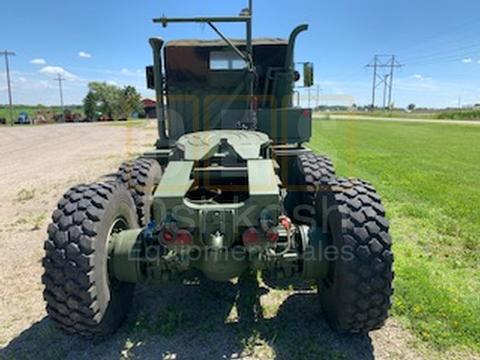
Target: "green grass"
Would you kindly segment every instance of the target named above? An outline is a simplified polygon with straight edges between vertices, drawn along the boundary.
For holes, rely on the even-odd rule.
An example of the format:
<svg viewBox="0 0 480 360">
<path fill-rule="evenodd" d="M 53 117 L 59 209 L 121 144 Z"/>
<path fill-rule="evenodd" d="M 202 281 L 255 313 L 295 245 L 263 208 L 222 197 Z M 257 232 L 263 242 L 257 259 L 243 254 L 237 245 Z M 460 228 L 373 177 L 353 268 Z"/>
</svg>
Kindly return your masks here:
<svg viewBox="0 0 480 360">
<path fill-rule="evenodd" d="M 480 127 L 455 125 L 396 123 L 380 123 L 373 121 L 329 121 L 315 120 L 314 125 L 314 139 L 310 145 L 316 151 L 329 154 L 334 158 L 339 175 L 361 177 L 371 181 L 382 195 L 387 209 L 394 241 L 396 282 L 393 313 L 401 319 L 422 339 L 441 349 L 464 346 L 480 352 Z"/>
<path fill-rule="evenodd" d="M 448 111 L 440 113 L 435 118 L 442 119 L 465 120 L 476 120 L 480 119 L 480 110 L 460 110 L 456 111 Z"/>
<path fill-rule="evenodd" d="M 377 110 L 373 112 L 364 112 L 360 111 L 354 112 L 324 112 L 320 113 L 322 116 L 337 115 L 367 116 L 373 118 L 390 118 L 419 119 L 426 120 L 431 119 L 454 120 L 480 120 L 480 110 L 453 110 L 449 111 L 445 110 L 429 111 L 415 111 L 411 112 L 399 111 L 387 111 Z"/>
<path fill-rule="evenodd" d="M 438 117 L 441 113 L 440 111 L 436 112 L 432 111 L 431 112 L 419 111 L 410 112 L 400 111 L 389 111 L 377 110 L 373 112 L 358 111 L 356 112 L 332 112 L 328 113 L 323 111 L 322 115 L 350 115 L 357 116 L 355 115 L 366 116 L 376 118 L 397 118 L 420 119 L 434 119 Z"/>
</svg>

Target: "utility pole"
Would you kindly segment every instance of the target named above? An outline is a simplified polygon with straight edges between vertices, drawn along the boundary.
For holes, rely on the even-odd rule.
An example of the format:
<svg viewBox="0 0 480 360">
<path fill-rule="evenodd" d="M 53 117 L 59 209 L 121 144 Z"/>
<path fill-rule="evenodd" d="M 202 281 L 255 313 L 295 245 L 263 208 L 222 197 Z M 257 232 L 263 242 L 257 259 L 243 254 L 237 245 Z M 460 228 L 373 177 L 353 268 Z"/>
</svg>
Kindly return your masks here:
<svg viewBox="0 0 480 360">
<path fill-rule="evenodd" d="M 65 113 L 64 105 L 63 90 L 62 82 L 66 80 L 67 79 L 63 78 L 61 74 L 59 73 L 57 77 L 53 80 L 58 81 L 59 86 L 60 100 L 61 107 L 62 111 L 62 121 L 64 121 Z"/>
<path fill-rule="evenodd" d="M 12 91 L 10 74 L 9 61 L 9 56 L 13 56 L 17 55 L 13 52 L 10 52 L 6 50 L 0 53 L 1 56 L 2 54 L 5 58 L 6 71 L 7 83 L 8 92 L 9 104 L 9 108 L 11 125 L 13 126 L 14 122 L 13 105 Z"/>
<path fill-rule="evenodd" d="M 366 66 L 367 67 L 373 68 L 372 97 L 372 109 L 375 109 L 376 103 L 376 94 L 377 88 L 384 84 L 383 105 L 384 108 L 391 108 L 392 104 L 393 85 L 394 73 L 395 68 L 399 68 L 403 66 L 397 60 L 395 55 L 375 55 L 373 61 Z M 388 105 L 387 102 L 387 97 L 388 99 Z M 386 69 L 387 71 L 383 70 Z"/>
</svg>

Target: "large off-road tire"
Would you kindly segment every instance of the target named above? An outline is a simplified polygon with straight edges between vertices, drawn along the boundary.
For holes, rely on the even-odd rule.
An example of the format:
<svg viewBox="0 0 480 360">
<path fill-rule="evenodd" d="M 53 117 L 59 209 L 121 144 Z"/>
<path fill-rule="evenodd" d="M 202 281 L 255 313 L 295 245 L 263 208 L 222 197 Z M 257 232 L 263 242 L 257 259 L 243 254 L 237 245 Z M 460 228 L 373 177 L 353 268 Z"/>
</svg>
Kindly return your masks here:
<svg viewBox="0 0 480 360">
<path fill-rule="evenodd" d="M 45 242 L 46 255 L 43 260 L 44 273 L 42 280 L 45 286 L 44 295 L 49 316 L 64 332 L 91 337 L 107 335 L 115 331 L 122 323 L 131 305 L 134 288 L 133 284 L 122 283 L 109 277 L 108 264 L 109 240 L 112 234 L 124 230 L 138 227 L 133 200 L 128 190 L 119 183 L 113 182 L 104 184 L 80 185 L 73 188 L 64 195 L 53 214 L 51 223 L 48 228 L 48 238 Z"/>
<path fill-rule="evenodd" d="M 319 282 L 319 295 L 326 318 L 335 330 L 349 332 L 368 332 L 382 327 L 387 317 L 391 304 L 393 273 L 393 254 L 391 248 L 391 238 L 389 234 L 389 224 L 385 217 L 385 211 L 379 196 L 371 185 L 361 180 L 352 180 L 340 179 L 330 183 L 331 190 L 322 191 L 318 194 L 317 207 L 328 205 L 328 211 L 317 210 L 322 216 L 322 226 L 330 232 L 330 245 L 336 249 L 337 256 L 330 263 L 327 277 Z"/>
<path fill-rule="evenodd" d="M 130 190 L 136 206 L 139 225 L 142 227 L 146 226 L 150 223 L 152 214 L 151 210 L 153 198 L 153 194 L 161 180 L 163 173 L 162 168 L 156 160 L 150 159 L 143 159 L 141 158 L 131 162 L 124 163 L 120 168 L 118 174 L 118 180 L 126 186 Z"/>
<path fill-rule="evenodd" d="M 299 156 L 292 171 L 294 172 L 293 179 L 293 183 L 289 184 L 291 188 L 286 197 L 284 206 L 287 214 L 296 224 L 305 224 L 310 225 L 309 219 L 315 216 L 315 211 L 314 211 L 317 192 L 324 186 L 336 178 L 335 168 L 331 160 L 326 156 L 319 156 L 312 153 Z"/>
</svg>

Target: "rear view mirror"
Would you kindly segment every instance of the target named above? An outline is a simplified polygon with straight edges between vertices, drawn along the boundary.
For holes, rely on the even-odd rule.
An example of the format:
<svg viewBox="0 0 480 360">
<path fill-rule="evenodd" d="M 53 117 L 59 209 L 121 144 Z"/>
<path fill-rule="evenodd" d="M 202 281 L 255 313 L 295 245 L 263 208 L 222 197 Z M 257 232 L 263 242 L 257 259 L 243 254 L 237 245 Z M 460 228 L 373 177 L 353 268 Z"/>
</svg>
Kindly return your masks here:
<svg viewBox="0 0 480 360">
<path fill-rule="evenodd" d="M 155 84 L 154 67 L 152 66 L 147 66 L 146 68 L 146 72 L 147 88 L 150 89 L 154 90 L 155 88 Z"/>
<path fill-rule="evenodd" d="M 304 72 L 303 76 L 304 80 L 304 87 L 312 87 L 314 84 L 314 64 L 310 62 L 308 62 L 304 64 Z"/>
</svg>

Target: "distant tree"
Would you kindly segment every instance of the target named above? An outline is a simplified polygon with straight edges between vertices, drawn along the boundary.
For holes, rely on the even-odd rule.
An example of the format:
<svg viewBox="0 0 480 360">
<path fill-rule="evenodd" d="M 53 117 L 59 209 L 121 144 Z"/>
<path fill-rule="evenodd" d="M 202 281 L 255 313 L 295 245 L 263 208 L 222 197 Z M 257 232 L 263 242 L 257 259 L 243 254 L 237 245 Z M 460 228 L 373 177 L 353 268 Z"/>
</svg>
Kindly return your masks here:
<svg viewBox="0 0 480 360">
<path fill-rule="evenodd" d="M 116 86 L 105 83 L 93 82 L 89 84 L 89 93 L 92 93 L 96 104 L 96 111 L 101 113 L 113 119 L 116 111 L 118 111 L 119 100 L 120 94 L 120 88 Z"/>
<path fill-rule="evenodd" d="M 135 87 L 131 86 L 125 86 L 121 91 L 119 98 L 119 116 L 122 118 L 126 118 L 130 117 L 132 113 L 136 112 L 140 112 L 142 110 L 141 95 L 136 89 Z"/>
<path fill-rule="evenodd" d="M 94 120 L 97 112 L 97 106 L 96 95 L 92 92 L 90 90 L 83 101 L 84 107 L 84 111 L 86 118 L 90 120 Z"/>
<path fill-rule="evenodd" d="M 139 111 L 142 109 L 140 93 L 133 86 L 127 86 L 123 88 L 105 83 L 95 82 L 89 83 L 89 91 L 83 102 L 85 115 L 90 119 L 94 119 L 95 115 L 99 112 L 111 119 L 127 118 L 134 112 Z"/>
<path fill-rule="evenodd" d="M 413 111 L 416 107 L 416 105 L 412 103 L 413 104 L 409 104 L 407 108 L 409 111 Z"/>
</svg>

